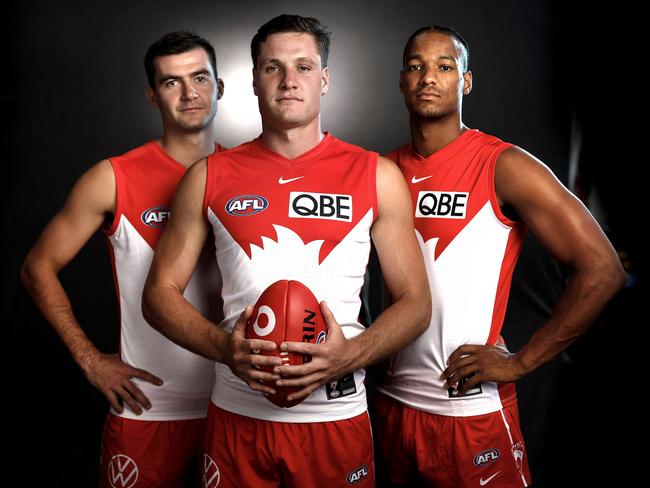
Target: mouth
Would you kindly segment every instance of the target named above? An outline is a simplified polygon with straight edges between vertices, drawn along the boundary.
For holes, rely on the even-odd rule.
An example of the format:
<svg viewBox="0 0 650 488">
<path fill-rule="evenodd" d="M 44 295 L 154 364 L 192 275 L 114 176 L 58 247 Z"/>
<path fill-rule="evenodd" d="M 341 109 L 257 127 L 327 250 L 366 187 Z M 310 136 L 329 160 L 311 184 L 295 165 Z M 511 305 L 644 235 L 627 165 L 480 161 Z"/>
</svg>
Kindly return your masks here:
<svg viewBox="0 0 650 488">
<path fill-rule="evenodd" d="M 297 97 L 281 97 L 283 98 L 278 98 L 277 97 L 276 102 L 286 102 L 297 101 L 301 101 L 303 100 Z"/>
<path fill-rule="evenodd" d="M 203 110 L 206 108 L 204 107 L 188 107 L 180 109 L 181 112 L 190 112 Z"/>
<path fill-rule="evenodd" d="M 435 98 L 439 98 L 442 96 L 437 93 L 428 91 L 426 92 L 420 92 L 416 94 L 416 98 L 423 100 L 432 100 Z"/>
</svg>

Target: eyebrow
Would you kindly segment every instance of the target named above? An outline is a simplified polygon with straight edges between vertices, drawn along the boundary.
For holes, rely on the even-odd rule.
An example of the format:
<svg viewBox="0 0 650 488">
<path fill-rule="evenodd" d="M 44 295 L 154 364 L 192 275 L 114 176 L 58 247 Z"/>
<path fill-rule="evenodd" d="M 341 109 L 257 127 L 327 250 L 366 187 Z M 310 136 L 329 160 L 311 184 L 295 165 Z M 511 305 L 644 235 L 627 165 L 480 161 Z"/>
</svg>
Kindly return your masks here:
<svg viewBox="0 0 650 488">
<path fill-rule="evenodd" d="M 446 55 L 442 55 L 435 58 L 438 60 L 449 60 L 455 62 L 453 63 L 457 63 L 457 60 L 452 56 Z M 418 54 L 414 54 L 406 58 L 407 63 L 412 60 L 416 59 L 418 60 L 422 60 L 423 58 L 422 56 Z"/>
<path fill-rule="evenodd" d="M 316 65 L 317 63 L 315 60 L 309 57 L 299 57 L 292 61 L 303 63 L 307 62 Z M 260 67 L 261 65 L 272 64 L 282 64 L 282 63 L 279 59 L 275 58 L 271 58 L 269 59 L 265 59 L 260 63 Z"/>
<path fill-rule="evenodd" d="M 182 78 L 183 77 L 179 75 L 167 74 L 162 74 L 159 80 L 159 83 L 163 83 L 169 80 L 174 79 Z M 205 69 L 200 69 L 202 70 L 198 70 L 191 73 L 190 76 L 193 77 L 200 75 L 206 75 L 211 76 L 211 72 L 209 70 Z"/>
</svg>

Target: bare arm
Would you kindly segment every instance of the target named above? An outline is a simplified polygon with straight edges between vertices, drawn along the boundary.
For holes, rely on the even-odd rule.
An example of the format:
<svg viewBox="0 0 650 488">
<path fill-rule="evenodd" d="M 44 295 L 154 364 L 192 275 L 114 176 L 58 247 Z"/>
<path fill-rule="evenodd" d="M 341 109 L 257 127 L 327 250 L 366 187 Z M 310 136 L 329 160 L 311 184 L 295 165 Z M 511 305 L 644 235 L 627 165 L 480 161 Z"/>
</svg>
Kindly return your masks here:
<svg viewBox="0 0 650 488">
<path fill-rule="evenodd" d="M 203 215 L 203 199 L 207 174 L 207 160 L 203 159 L 191 166 L 179 185 L 172 206 L 171 216 L 165 231 L 158 243 L 143 293 L 143 314 L 148 322 L 167 337 L 185 348 L 212 360 L 226 364 L 253 389 L 260 391 L 273 392 L 271 388 L 262 384 L 259 380 L 271 381 L 275 376 L 258 370 L 255 366 L 279 364 L 280 359 L 252 353 L 252 350 L 275 350 L 275 343 L 268 341 L 244 339 L 244 329 L 246 321 L 252 312 L 252 307 L 246 307 L 231 334 L 209 321 L 182 296 L 190 279 L 204 245 L 208 231 L 208 224 Z"/>
<path fill-rule="evenodd" d="M 115 355 L 104 354 L 98 351 L 83 331 L 75 317 L 69 299 L 58 278 L 58 272 L 69 263 L 102 224 L 106 215 L 115 213 L 116 197 L 115 179 L 109 160 L 104 160 L 94 166 L 81 177 L 71 191 L 63 207 L 48 224 L 26 258 L 21 269 L 21 279 L 25 287 L 44 316 L 59 335 L 90 382 L 104 394 L 117 411 L 122 412 L 121 401 L 125 401 L 135 413 L 140 413 L 141 409 L 138 404 L 150 409 L 150 402 L 129 379 L 136 377 L 161 385 L 161 380 L 146 372 L 126 365 Z"/>
<path fill-rule="evenodd" d="M 283 343 L 281 349 L 313 355 L 312 361 L 303 366 L 285 366 L 275 369 L 283 375 L 300 377 L 301 378 L 279 380 L 278 385 L 295 386 L 306 386 L 302 391 L 290 396 L 290 399 L 306 396 L 324 383 L 376 362 L 401 349 L 423 333 L 429 323 L 431 311 L 430 293 L 422 254 L 414 232 L 411 199 L 402 175 L 394 163 L 384 158 L 379 158 L 377 168 L 378 217 L 371 230 L 387 287 L 393 299 L 392 303 L 365 332 L 349 340 L 344 338 L 336 321 L 327 307 L 322 305 L 324 317 L 329 327 L 328 338 L 323 344 Z"/>
<path fill-rule="evenodd" d="M 481 380 L 505 382 L 517 380 L 551 359 L 585 332 L 606 304 L 623 287 L 625 275 L 614 249 L 587 209 L 560 183 L 545 165 L 522 149 L 514 147 L 504 151 L 498 158 L 495 174 L 495 187 L 500 203 L 512 207 L 550 253 L 570 270 L 572 277 L 548 320 L 516 354 L 509 354 L 490 346 L 462 346 L 449 357 L 449 367 L 442 376 L 449 378 L 448 384 L 453 384 L 457 379 L 476 373 L 474 377 L 463 386 L 465 391 Z"/>
</svg>

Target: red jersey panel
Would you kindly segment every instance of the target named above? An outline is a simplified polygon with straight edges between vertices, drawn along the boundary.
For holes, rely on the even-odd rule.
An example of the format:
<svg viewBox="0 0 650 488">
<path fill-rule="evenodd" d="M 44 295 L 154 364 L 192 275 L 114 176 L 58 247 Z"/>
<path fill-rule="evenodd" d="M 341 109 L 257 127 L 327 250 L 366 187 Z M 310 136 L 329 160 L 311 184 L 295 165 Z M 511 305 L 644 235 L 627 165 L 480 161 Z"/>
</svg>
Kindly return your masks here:
<svg viewBox="0 0 650 488">
<path fill-rule="evenodd" d="M 267 287 L 278 280 L 298 280 L 308 287 L 319 301 L 326 300 L 347 337 L 355 336 L 365 330 L 358 322 L 361 289 L 370 249 L 370 228 L 377 214 L 376 185 L 376 155 L 327 135 L 316 147 L 295 159 L 289 160 L 265 147 L 258 139 L 209 158 L 205 199 L 206 217 L 213 226 L 217 259 L 223 278 L 222 293 L 226 328 L 230 329 L 246 305 L 253 304 Z M 318 390 L 299 405 L 286 409 L 273 405 L 231 373 L 227 366 L 216 364 L 217 379 L 211 400 L 222 409 L 255 418 L 288 422 L 308 422 L 345 419 L 358 415 L 366 410 L 362 370 Z"/>
<path fill-rule="evenodd" d="M 498 155 L 511 145 L 477 130 L 469 129 L 448 145 L 426 159 L 416 154 L 410 144 L 387 155 L 398 164 L 409 186 L 413 203 L 416 234 L 423 252 L 432 296 L 432 317 L 428 330 L 398 354 L 391 379 L 379 390 L 415 408 L 443 415 L 463 416 L 478 415 L 500 410 L 505 399 L 514 395 L 514 388 L 511 384 L 497 388 L 496 383 L 483 383 L 463 397 L 457 396 L 456 391 L 445 389 L 440 376 L 446 367 L 446 360 L 458 346 L 465 344 L 497 344 L 506 308 L 513 270 L 520 251 L 526 228 L 523 223 L 511 221 L 500 210 L 494 189 L 494 167 Z"/>
<path fill-rule="evenodd" d="M 110 160 L 114 171 L 117 191 L 117 203 L 114 221 L 106 231 L 108 239 L 120 309 L 120 355 L 125 363 L 148 371 L 164 380 L 163 386 L 156 386 L 136 378 L 132 379 L 152 402 L 152 408 L 137 416 L 126 407 L 122 414 L 113 411 L 114 415 L 141 420 L 178 420 L 205 417 L 214 376 L 212 362 L 192 353 L 168 340 L 145 321 L 141 311 L 141 300 L 144 284 L 153 256 L 155 246 L 163 231 L 169 217 L 171 202 L 177 186 L 186 168 L 167 154 L 156 141 L 151 142 Z M 221 320 L 221 313 L 213 297 L 219 293 L 220 279 L 216 264 L 206 252 L 185 291 L 185 297 L 208 317 L 217 322 Z M 215 151 L 222 150 L 217 145 Z"/>
</svg>

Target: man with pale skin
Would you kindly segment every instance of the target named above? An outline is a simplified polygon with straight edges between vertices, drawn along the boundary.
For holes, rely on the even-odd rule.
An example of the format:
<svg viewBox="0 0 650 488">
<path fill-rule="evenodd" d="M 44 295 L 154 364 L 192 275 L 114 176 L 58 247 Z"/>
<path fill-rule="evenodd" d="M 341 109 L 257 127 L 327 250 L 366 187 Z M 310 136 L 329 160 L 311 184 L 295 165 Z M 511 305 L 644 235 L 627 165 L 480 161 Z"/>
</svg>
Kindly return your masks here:
<svg viewBox="0 0 650 488">
<path fill-rule="evenodd" d="M 162 137 L 119 156 L 100 161 L 83 174 L 71 191 L 63 207 L 51 220 L 26 258 L 21 273 L 23 283 L 45 317 L 59 335 L 87 378 L 109 401 L 111 408 L 103 429 L 101 486 L 113 486 L 126 481 L 135 488 L 167 486 L 176 488 L 197 475 L 198 455 L 214 373 L 211 362 L 180 347 L 165 338 L 147 324 L 141 314 L 141 294 L 156 244 L 166 224 L 172 197 L 179 180 L 191 164 L 216 151 L 214 122 L 218 100 L 223 92 L 223 83 L 217 76 L 214 50 L 208 41 L 188 32 L 173 32 L 162 37 L 149 48 L 145 60 L 148 83 L 146 97 L 160 112 L 163 128 Z M 58 277 L 58 272 L 71 261 L 96 231 L 102 228 L 108 238 L 120 306 L 120 354 L 103 353 L 93 345 L 76 319 L 70 302 Z M 213 305 L 213 295 L 218 292 L 218 271 L 211 260 L 198 267 L 186 297 L 217 320 L 220 316 Z"/>
<path fill-rule="evenodd" d="M 143 310 L 151 324 L 180 345 L 216 361 L 217 378 L 210 407 L 205 449 L 204 480 L 205 486 L 309 486 L 374 485 L 372 444 L 363 381 L 363 367 L 398 350 L 418 336 L 427 324 L 431 306 L 421 252 L 414 237 L 408 190 L 396 165 L 385 159 L 320 131 L 320 99 L 329 89 L 329 34 L 316 19 L 282 14 L 260 28 L 252 41 L 253 87 L 258 98 L 263 130 L 259 138 L 195 164 L 182 181 L 173 205 L 173 218 L 156 252 L 143 297 Z M 245 324 L 259 295 L 270 285 L 280 279 L 299 280 L 317 296 L 329 330 L 326 342 L 312 345 L 283 343 L 280 348 L 312 355 L 310 364 L 296 369 L 282 367 L 280 358 L 251 353 L 276 350 L 274 342 L 245 338 Z M 216 254 L 223 277 L 224 324 L 218 329 L 181 296 L 211 226 L 215 237 Z M 359 297 L 372 236 L 394 302 L 366 332 L 357 321 L 360 304 Z M 285 410 L 267 401 L 262 394 L 274 392 L 276 385 L 302 385 L 289 399 L 303 398 L 303 402 Z M 262 366 L 276 366 L 272 374 L 258 369 Z"/>
<path fill-rule="evenodd" d="M 426 332 L 395 356 L 387 379 L 378 387 L 376 437 L 389 480 L 395 486 L 411 486 L 415 479 L 430 487 L 523 487 L 531 482 L 518 416 L 514 382 L 553 358 L 585 332 L 603 307 L 624 284 L 625 275 L 614 249 L 586 208 L 555 177 L 541 161 L 520 148 L 466 126 L 461 119 L 463 98 L 471 92 L 473 79 L 468 67 L 469 49 L 463 37 L 451 27 L 431 26 L 417 30 L 406 43 L 399 86 L 410 114 L 411 142 L 387 156 L 398 164 L 410 188 L 417 236 L 424 255 L 430 284 L 433 316 Z M 500 335 L 512 274 L 527 227 L 531 229 L 547 250 L 570 270 L 571 278 L 549 319 L 516 354 L 508 351 Z"/>
</svg>

